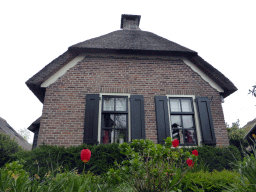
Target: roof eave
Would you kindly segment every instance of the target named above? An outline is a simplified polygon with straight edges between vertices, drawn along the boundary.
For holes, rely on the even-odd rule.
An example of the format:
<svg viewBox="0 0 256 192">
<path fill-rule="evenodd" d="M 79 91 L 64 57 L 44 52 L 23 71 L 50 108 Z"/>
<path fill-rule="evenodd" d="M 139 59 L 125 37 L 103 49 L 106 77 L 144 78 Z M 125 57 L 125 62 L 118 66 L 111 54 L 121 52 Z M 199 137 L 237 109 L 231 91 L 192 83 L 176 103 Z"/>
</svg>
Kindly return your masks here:
<svg viewBox="0 0 256 192">
<path fill-rule="evenodd" d="M 44 81 L 68 62 L 74 58 L 80 53 L 94 53 L 117 54 L 124 54 L 130 55 L 128 54 L 139 55 L 147 55 L 170 56 L 175 56 L 186 57 L 192 62 L 215 82 L 221 87 L 223 88 L 224 92 L 222 94 L 224 98 L 238 90 L 231 81 L 220 72 L 211 65 L 205 61 L 199 56 L 198 56 L 197 52 L 191 51 L 186 52 L 184 51 L 167 51 L 147 50 L 125 49 L 113 49 L 85 48 L 81 48 L 72 46 L 68 48 L 68 51 L 64 53 L 60 56 L 54 60 L 40 71 L 27 81 L 26 83 L 29 88 L 40 101 L 44 104 L 45 88 L 40 87 Z"/>
<path fill-rule="evenodd" d="M 189 52 L 179 51 L 168 51 L 148 50 L 129 49 L 110 49 L 102 48 L 104 49 L 96 48 L 83 48 L 72 46 L 67 49 L 70 51 L 76 52 L 91 53 L 96 53 L 115 54 L 125 54 L 144 55 L 150 55 L 169 56 L 193 56 L 197 55 L 197 52 Z"/>
<path fill-rule="evenodd" d="M 196 55 L 197 56 L 188 57 L 188 59 L 192 62 L 201 70 L 208 76 L 224 90 L 224 93 L 222 93 L 222 96 L 225 98 L 233 93 L 238 90 L 234 84 L 224 75 L 210 64 L 201 58 L 200 56 Z"/>
<path fill-rule="evenodd" d="M 43 89 L 41 86 L 42 83 L 61 68 L 67 63 L 77 56 L 80 53 L 78 53 L 74 51 L 70 51 L 68 50 L 58 57 L 51 62 L 42 69 L 32 77 L 28 80 L 27 79 L 26 84 L 28 87 L 41 102 L 44 103 L 45 91 L 46 91 L 44 87 Z"/>
<path fill-rule="evenodd" d="M 40 124 L 41 116 L 33 122 L 27 129 L 34 133 L 35 133 L 37 127 L 38 129 L 40 126 Z"/>
<path fill-rule="evenodd" d="M 27 80 L 26 84 L 28 87 L 39 100 L 41 103 L 44 103 L 44 100 L 46 89 L 42 87 L 39 86 L 42 84 L 39 85 L 27 83 L 29 82 Z"/>
</svg>

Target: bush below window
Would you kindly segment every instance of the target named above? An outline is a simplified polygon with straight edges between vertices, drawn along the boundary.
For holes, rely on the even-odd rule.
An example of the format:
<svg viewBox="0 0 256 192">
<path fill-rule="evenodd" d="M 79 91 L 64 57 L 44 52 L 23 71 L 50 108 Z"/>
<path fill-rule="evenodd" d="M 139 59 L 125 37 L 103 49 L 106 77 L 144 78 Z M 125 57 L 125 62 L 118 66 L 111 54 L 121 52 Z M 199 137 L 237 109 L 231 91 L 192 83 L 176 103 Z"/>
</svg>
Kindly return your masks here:
<svg viewBox="0 0 256 192">
<path fill-rule="evenodd" d="M 114 168 L 114 163 L 115 159 L 119 163 L 126 159 L 125 155 L 121 154 L 117 143 L 107 145 L 101 144 L 97 146 L 88 145 L 84 144 L 79 146 L 66 148 L 62 147 L 54 146 L 43 145 L 31 151 L 21 151 L 13 155 L 13 160 L 25 160 L 24 169 L 29 172 L 33 175 L 38 174 L 38 168 L 39 170 L 40 177 L 44 176 L 49 170 L 54 170 L 60 166 L 67 170 L 71 170 L 76 167 L 79 173 L 82 172 L 84 165 L 80 158 L 80 153 L 82 149 L 90 149 L 92 154 L 91 159 L 85 166 L 85 171 L 90 171 L 97 175 L 105 174 L 110 168 Z M 238 161 L 242 161 L 241 155 L 238 150 L 238 149 L 233 146 L 231 146 L 224 148 L 204 146 L 204 147 L 183 148 L 183 150 L 191 153 L 194 149 L 197 149 L 200 157 L 198 164 L 200 164 L 200 162 L 207 165 L 209 171 L 216 170 L 221 171 L 225 169 L 230 169 L 234 168 L 230 164 L 231 162 L 235 162 L 235 157 Z M 135 148 L 135 152 L 137 152 L 144 149 L 144 147 L 139 145 L 128 143 L 133 148 Z"/>
</svg>

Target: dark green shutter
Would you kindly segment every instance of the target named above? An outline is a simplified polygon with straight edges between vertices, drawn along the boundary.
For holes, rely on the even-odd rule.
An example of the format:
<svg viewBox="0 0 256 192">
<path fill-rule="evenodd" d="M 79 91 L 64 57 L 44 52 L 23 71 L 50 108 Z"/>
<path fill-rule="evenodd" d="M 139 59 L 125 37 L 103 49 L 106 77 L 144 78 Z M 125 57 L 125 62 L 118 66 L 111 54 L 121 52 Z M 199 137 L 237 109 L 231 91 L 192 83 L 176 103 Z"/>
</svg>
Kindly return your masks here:
<svg viewBox="0 0 256 192">
<path fill-rule="evenodd" d="M 145 121 L 144 104 L 144 100 L 143 95 L 132 95 L 130 96 L 131 108 L 131 139 L 145 139 Z"/>
<path fill-rule="evenodd" d="M 199 115 L 199 119 L 201 130 L 203 143 L 207 145 L 216 145 L 216 140 L 215 135 L 212 118 L 210 107 L 210 103 L 208 97 L 198 97 L 196 98 L 198 111 Z"/>
<path fill-rule="evenodd" d="M 170 127 L 169 122 L 168 105 L 168 100 L 166 96 L 155 96 L 155 107 L 156 115 L 157 133 L 158 143 L 164 144 L 165 141 L 162 139 L 166 139 L 168 137 L 170 137 Z"/>
<path fill-rule="evenodd" d="M 99 108 L 99 98 L 100 100 L 99 94 L 87 94 L 86 97 L 85 117 L 84 126 L 84 138 L 83 142 L 87 144 L 93 145 L 98 143 L 98 126 Z"/>
</svg>

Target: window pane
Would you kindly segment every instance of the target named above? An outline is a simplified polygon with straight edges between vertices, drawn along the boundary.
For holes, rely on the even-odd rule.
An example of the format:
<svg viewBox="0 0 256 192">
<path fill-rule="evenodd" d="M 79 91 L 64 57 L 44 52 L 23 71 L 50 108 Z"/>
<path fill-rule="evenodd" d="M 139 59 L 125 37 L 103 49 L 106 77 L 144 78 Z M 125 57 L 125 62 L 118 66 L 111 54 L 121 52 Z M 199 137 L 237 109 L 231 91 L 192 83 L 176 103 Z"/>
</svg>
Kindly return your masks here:
<svg viewBox="0 0 256 192">
<path fill-rule="evenodd" d="M 114 111 L 114 98 L 105 97 L 103 101 L 103 111 Z"/>
<path fill-rule="evenodd" d="M 181 112 L 180 106 L 180 102 L 179 99 L 170 99 L 170 108 L 171 112 Z"/>
<path fill-rule="evenodd" d="M 102 143 L 111 143 L 111 134 L 112 130 L 103 130 L 102 136 L 103 134 L 102 139 Z"/>
<path fill-rule="evenodd" d="M 180 115 L 171 115 L 171 128 L 182 128 L 181 125 L 181 119 Z"/>
<path fill-rule="evenodd" d="M 106 127 L 110 127 L 114 128 L 114 114 L 104 114 L 103 117 L 103 126 Z"/>
<path fill-rule="evenodd" d="M 194 127 L 193 124 L 193 120 L 192 115 L 182 115 L 183 127 L 184 128 L 193 128 Z"/>
<path fill-rule="evenodd" d="M 182 108 L 182 112 L 192 112 L 191 101 L 191 100 L 186 99 L 182 99 L 181 102 Z"/>
<path fill-rule="evenodd" d="M 195 131 L 193 130 L 185 130 L 185 142 L 188 143 L 192 144 L 196 143 Z"/>
<path fill-rule="evenodd" d="M 115 128 L 124 128 L 128 127 L 126 126 L 127 124 L 126 119 L 127 115 L 119 114 L 117 114 L 115 120 Z"/>
<path fill-rule="evenodd" d="M 126 98 L 116 98 L 116 111 L 126 111 Z"/>
<path fill-rule="evenodd" d="M 180 144 L 184 144 L 184 139 L 183 134 L 181 129 L 172 129 L 172 139 L 175 140 L 173 139 L 178 139 Z"/>
</svg>

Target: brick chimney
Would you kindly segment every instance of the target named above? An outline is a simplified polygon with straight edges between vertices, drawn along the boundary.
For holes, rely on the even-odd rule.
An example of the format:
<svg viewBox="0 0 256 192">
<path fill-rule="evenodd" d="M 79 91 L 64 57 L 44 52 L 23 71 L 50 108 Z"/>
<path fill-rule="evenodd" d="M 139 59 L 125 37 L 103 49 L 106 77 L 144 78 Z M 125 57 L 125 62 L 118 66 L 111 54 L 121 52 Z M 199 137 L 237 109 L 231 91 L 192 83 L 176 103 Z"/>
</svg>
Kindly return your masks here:
<svg viewBox="0 0 256 192">
<path fill-rule="evenodd" d="M 122 14 L 121 19 L 121 28 L 125 30 L 140 30 L 139 25 L 141 16 L 139 15 L 130 15 Z"/>
</svg>

